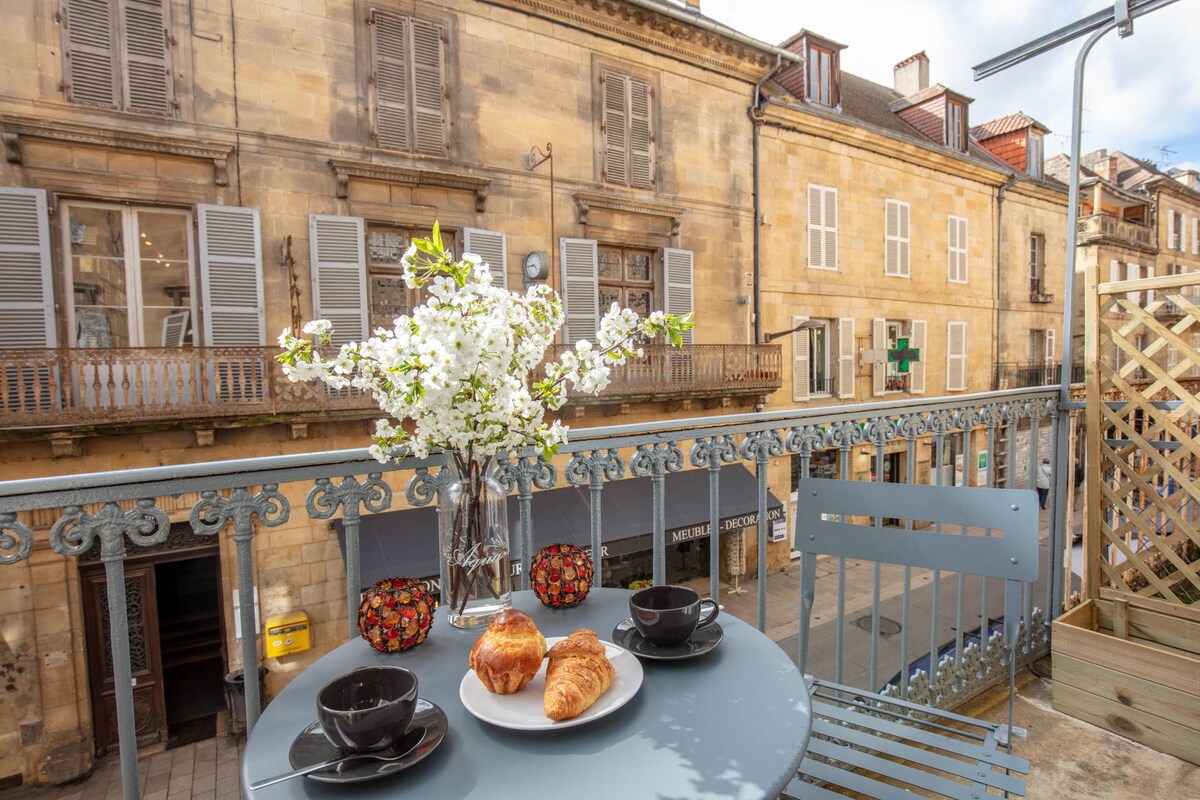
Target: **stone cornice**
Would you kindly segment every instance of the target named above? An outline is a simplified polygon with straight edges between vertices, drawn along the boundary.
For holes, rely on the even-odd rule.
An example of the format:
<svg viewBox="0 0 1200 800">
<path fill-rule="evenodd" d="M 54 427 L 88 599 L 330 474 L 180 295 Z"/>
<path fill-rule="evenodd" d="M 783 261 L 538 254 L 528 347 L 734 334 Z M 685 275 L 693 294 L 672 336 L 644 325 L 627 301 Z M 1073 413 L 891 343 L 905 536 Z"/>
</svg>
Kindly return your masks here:
<svg viewBox="0 0 1200 800">
<path fill-rule="evenodd" d="M 591 208 L 599 208 L 628 213 L 664 217 L 671 219 L 671 236 L 678 235 L 682 217 L 685 212 L 684 208 L 672 207 L 651 201 L 629 198 L 629 199 L 594 193 L 578 192 L 574 195 L 577 207 L 579 225 L 588 225 L 588 214 Z"/>
<path fill-rule="evenodd" d="M 655 52 L 735 78 L 754 83 L 773 65 L 774 59 L 769 53 L 696 26 L 692 26 L 653 11 L 616 0 L 488 0 L 491 4 L 516 10 L 649 51 Z"/>
<path fill-rule="evenodd" d="M 429 170 L 372 161 L 329 159 L 329 164 L 337 179 L 337 198 L 348 198 L 348 182 L 351 177 L 355 177 L 413 186 L 431 186 L 469 191 L 475 194 L 476 212 L 486 212 L 487 192 L 492 180 L 461 173 L 453 173 L 442 170 Z"/>
<path fill-rule="evenodd" d="M 11 163 L 24 163 L 20 139 L 27 138 L 114 148 L 122 150 L 152 153 L 213 161 L 214 185 L 223 186 L 228 184 L 227 162 L 234 150 L 232 145 L 206 141 L 174 134 L 133 130 L 119 130 L 107 127 L 57 120 L 52 121 L 13 115 L 0 115 L 0 138 L 3 144 L 6 160 Z"/>
</svg>

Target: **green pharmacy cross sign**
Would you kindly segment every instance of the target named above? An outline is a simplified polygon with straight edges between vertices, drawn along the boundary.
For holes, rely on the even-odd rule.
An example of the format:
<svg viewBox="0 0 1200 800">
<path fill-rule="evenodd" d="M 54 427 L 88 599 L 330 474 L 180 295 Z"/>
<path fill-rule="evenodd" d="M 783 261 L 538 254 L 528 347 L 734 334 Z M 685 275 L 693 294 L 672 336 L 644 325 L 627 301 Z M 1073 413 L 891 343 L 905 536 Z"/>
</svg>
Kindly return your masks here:
<svg viewBox="0 0 1200 800">
<path fill-rule="evenodd" d="M 898 338 L 896 349 L 889 349 L 887 352 L 887 362 L 898 363 L 898 371 L 901 373 L 908 373 L 910 369 L 910 362 L 916 361 L 920 361 L 920 353 L 919 349 L 909 347 L 909 340 L 906 338 Z"/>
</svg>

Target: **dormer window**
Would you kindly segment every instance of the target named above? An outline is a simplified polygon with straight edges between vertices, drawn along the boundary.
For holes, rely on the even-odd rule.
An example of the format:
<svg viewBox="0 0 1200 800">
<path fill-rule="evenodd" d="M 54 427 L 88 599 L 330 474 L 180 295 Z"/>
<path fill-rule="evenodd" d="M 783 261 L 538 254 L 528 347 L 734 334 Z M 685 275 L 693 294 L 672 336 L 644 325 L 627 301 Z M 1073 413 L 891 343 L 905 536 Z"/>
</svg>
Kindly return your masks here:
<svg viewBox="0 0 1200 800">
<path fill-rule="evenodd" d="M 945 136 L 945 142 L 946 146 L 956 150 L 965 151 L 966 135 L 966 108 L 964 104 L 958 101 L 947 98 L 945 119 L 946 123 Z"/>
<path fill-rule="evenodd" d="M 840 110 L 840 52 L 846 46 L 802 29 L 782 44 L 782 48 L 803 57 L 804 61 L 786 68 L 776 76 L 777 83 L 794 97 L 811 104 L 834 110 Z"/>
<path fill-rule="evenodd" d="M 806 92 L 807 99 L 814 103 L 834 108 L 839 104 L 837 75 L 838 71 L 838 55 L 836 50 L 814 43 L 809 43 L 806 55 L 808 66 L 808 78 Z"/>
<path fill-rule="evenodd" d="M 1037 178 L 1041 178 L 1043 174 L 1043 136 L 1034 132 L 1032 129 L 1028 131 L 1026 148 L 1027 161 L 1026 172 L 1031 176 Z"/>
</svg>

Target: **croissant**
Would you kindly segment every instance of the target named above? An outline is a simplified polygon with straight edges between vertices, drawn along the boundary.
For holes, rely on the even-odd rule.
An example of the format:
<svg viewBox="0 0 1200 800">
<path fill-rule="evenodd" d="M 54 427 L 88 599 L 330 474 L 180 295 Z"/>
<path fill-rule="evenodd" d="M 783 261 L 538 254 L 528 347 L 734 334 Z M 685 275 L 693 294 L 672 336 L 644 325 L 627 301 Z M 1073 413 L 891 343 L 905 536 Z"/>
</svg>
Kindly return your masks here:
<svg viewBox="0 0 1200 800">
<path fill-rule="evenodd" d="M 550 649 L 544 698 L 544 713 L 547 718 L 557 721 L 571 719 L 581 714 L 599 699 L 614 681 L 616 669 L 608 659 L 596 633 L 587 629 L 579 629 Z"/>
<path fill-rule="evenodd" d="M 522 688 L 532 680 L 539 670 L 546 651 L 545 639 L 529 616 L 521 611 L 510 609 L 499 614 L 492 620 L 487 629 L 475 642 L 469 655 L 469 665 L 489 691 L 500 694 L 511 694 Z"/>
</svg>

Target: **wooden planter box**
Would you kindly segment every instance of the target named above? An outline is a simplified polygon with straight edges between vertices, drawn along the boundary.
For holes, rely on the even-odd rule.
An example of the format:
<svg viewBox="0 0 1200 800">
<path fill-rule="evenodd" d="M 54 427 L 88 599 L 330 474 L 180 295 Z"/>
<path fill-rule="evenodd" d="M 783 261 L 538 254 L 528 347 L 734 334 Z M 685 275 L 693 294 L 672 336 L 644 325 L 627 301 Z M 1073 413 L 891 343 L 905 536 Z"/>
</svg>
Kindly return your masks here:
<svg viewBox="0 0 1200 800">
<path fill-rule="evenodd" d="M 1106 729 L 1160 751 L 1200 765 L 1200 609 L 1141 598 L 1128 598 L 1115 594 L 1087 601 L 1053 622 L 1051 642 L 1053 669 L 1053 706 L 1058 711 Z"/>
</svg>

